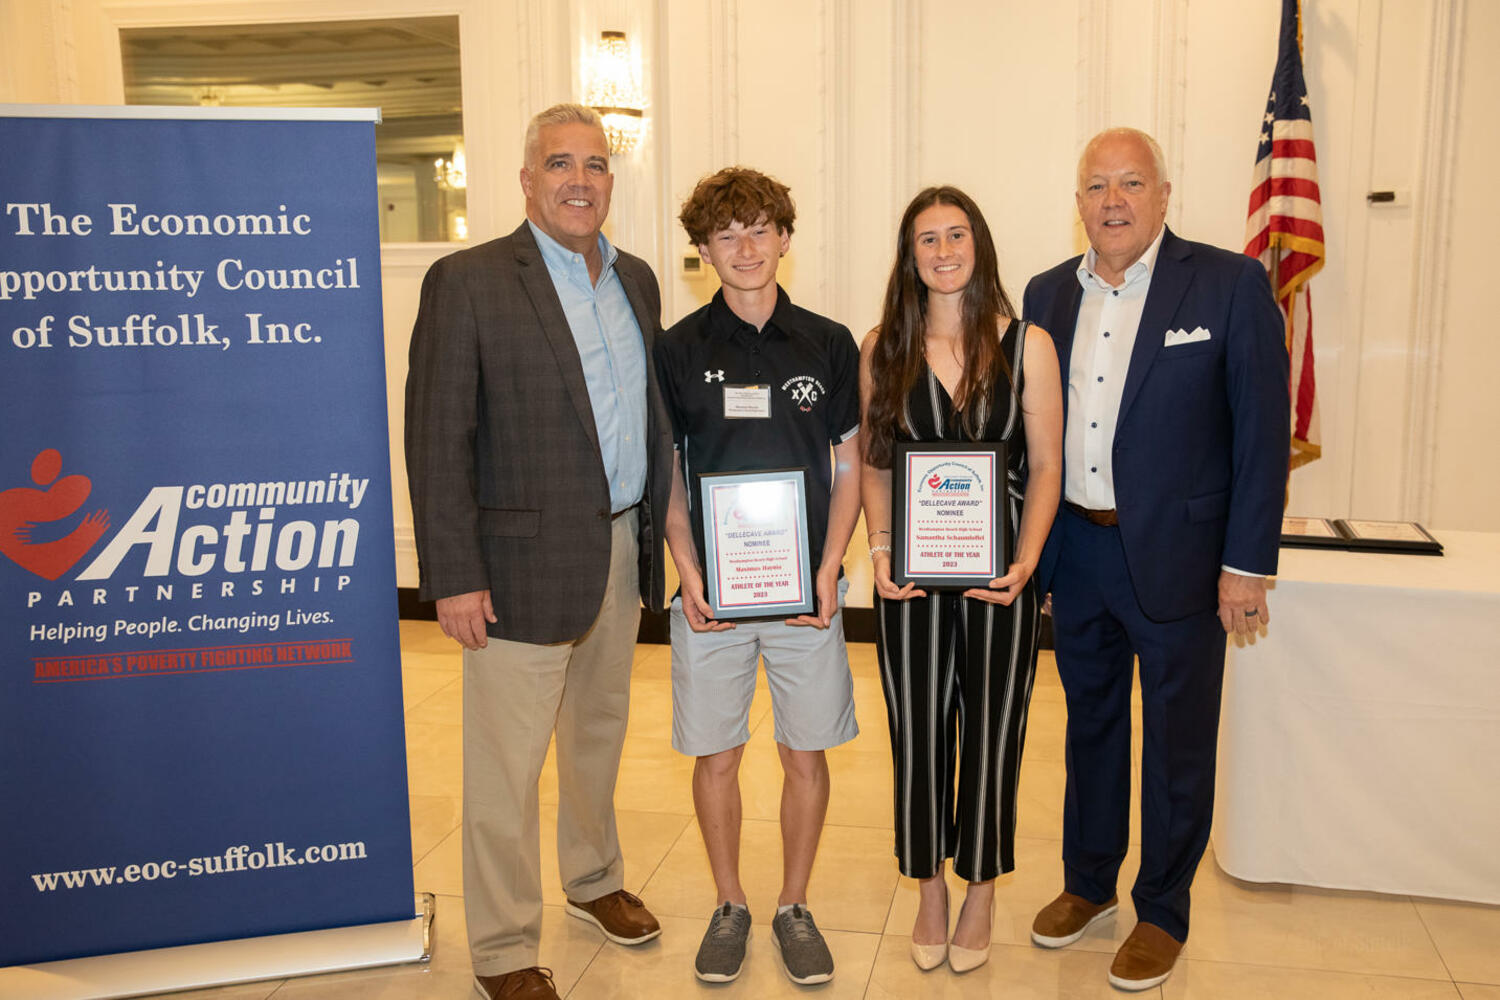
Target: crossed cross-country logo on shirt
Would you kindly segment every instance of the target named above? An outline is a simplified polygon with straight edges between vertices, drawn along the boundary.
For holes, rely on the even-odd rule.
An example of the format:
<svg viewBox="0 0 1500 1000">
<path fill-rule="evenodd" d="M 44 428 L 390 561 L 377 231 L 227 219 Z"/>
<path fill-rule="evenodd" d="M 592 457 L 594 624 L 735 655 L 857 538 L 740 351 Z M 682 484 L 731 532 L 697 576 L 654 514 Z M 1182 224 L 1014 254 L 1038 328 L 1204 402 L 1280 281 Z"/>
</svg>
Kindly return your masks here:
<svg viewBox="0 0 1500 1000">
<path fill-rule="evenodd" d="M 826 391 L 820 381 L 813 376 L 805 375 L 798 375 L 789 379 L 782 385 L 782 389 L 788 392 L 797 408 L 803 412 L 810 412 L 822 394 Z"/>
</svg>

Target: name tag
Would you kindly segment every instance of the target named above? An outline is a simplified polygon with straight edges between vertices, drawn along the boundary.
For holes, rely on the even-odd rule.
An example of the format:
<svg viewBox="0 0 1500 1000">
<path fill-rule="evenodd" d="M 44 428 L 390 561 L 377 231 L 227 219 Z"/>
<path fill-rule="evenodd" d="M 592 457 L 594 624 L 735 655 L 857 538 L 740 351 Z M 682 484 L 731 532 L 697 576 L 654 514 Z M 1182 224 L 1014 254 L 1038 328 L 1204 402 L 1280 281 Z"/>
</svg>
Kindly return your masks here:
<svg viewBox="0 0 1500 1000">
<path fill-rule="evenodd" d="M 771 400 L 769 385 L 726 385 L 723 390 L 724 396 L 724 415 L 726 419 L 769 419 Z"/>
</svg>

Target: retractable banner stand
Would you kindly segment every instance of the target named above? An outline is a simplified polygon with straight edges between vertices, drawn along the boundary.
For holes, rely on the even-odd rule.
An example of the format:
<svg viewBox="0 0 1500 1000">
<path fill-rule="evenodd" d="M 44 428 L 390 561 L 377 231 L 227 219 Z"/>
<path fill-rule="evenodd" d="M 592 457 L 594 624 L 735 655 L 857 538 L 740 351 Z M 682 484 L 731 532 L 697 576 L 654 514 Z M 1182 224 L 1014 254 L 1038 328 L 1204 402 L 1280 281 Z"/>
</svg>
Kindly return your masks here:
<svg viewBox="0 0 1500 1000">
<path fill-rule="evenodd" d="M 219 121 L 178 109 L 0 108 L 0 497 L 0 915 L 0 966 L 410 919 L 414 915 L 396 607 L 372 112 L 343 113 L 344 120 L 287 120 L 285 110 Z"/>
</svg>

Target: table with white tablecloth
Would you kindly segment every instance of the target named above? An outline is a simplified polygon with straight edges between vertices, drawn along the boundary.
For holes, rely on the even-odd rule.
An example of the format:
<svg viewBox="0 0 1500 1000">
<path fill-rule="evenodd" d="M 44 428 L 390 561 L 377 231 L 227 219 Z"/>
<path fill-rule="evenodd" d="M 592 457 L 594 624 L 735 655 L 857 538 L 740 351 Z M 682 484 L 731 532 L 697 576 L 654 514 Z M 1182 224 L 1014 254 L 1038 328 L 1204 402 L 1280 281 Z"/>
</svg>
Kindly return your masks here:
<svg viewBox="0 0 1500 1000">
<path fill-rule="evenodd" d="M 1230 644 L 1226 668 L 1214 830 L 1215 857 L 1225 872 L 1242 879 L 1500 903 L 1500 557 L 1500 534 L 1434 530 L 1446 553 L 1440 557 L 1284 547 L 1270 600 L 1271 625 L 1254 644 Z"/>
</svg>

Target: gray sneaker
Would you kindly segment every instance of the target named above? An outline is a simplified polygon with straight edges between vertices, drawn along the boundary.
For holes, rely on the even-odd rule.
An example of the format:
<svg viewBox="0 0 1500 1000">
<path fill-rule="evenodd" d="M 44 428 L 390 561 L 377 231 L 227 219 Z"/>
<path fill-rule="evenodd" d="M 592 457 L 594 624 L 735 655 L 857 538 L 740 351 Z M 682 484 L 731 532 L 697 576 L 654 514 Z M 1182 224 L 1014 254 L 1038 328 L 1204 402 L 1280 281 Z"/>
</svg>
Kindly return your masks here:
<svg viewBox="0 0 1500 1000">
<path fill-rule="evenodd" d="M 737 978 L 741 972 L 751 925 L 751 917 L 747 906 L 726 902 L 715 911 L 699 948 L 695 962 L 695 973 L 698 979 L 708 982 L 729 982 Z"/>
<path fill-rule="evenodd" d="M 781 955 L 786 974 L 793 982 L 803 985 L 822 983 L 830 980 L 833 975 L 833 960 L 822 935 L 817 928 L 810 911 L 800 904 L 794 904 L 790 909 L 775 915 L 772 924 L 772 937 Z"/>
</svg>

